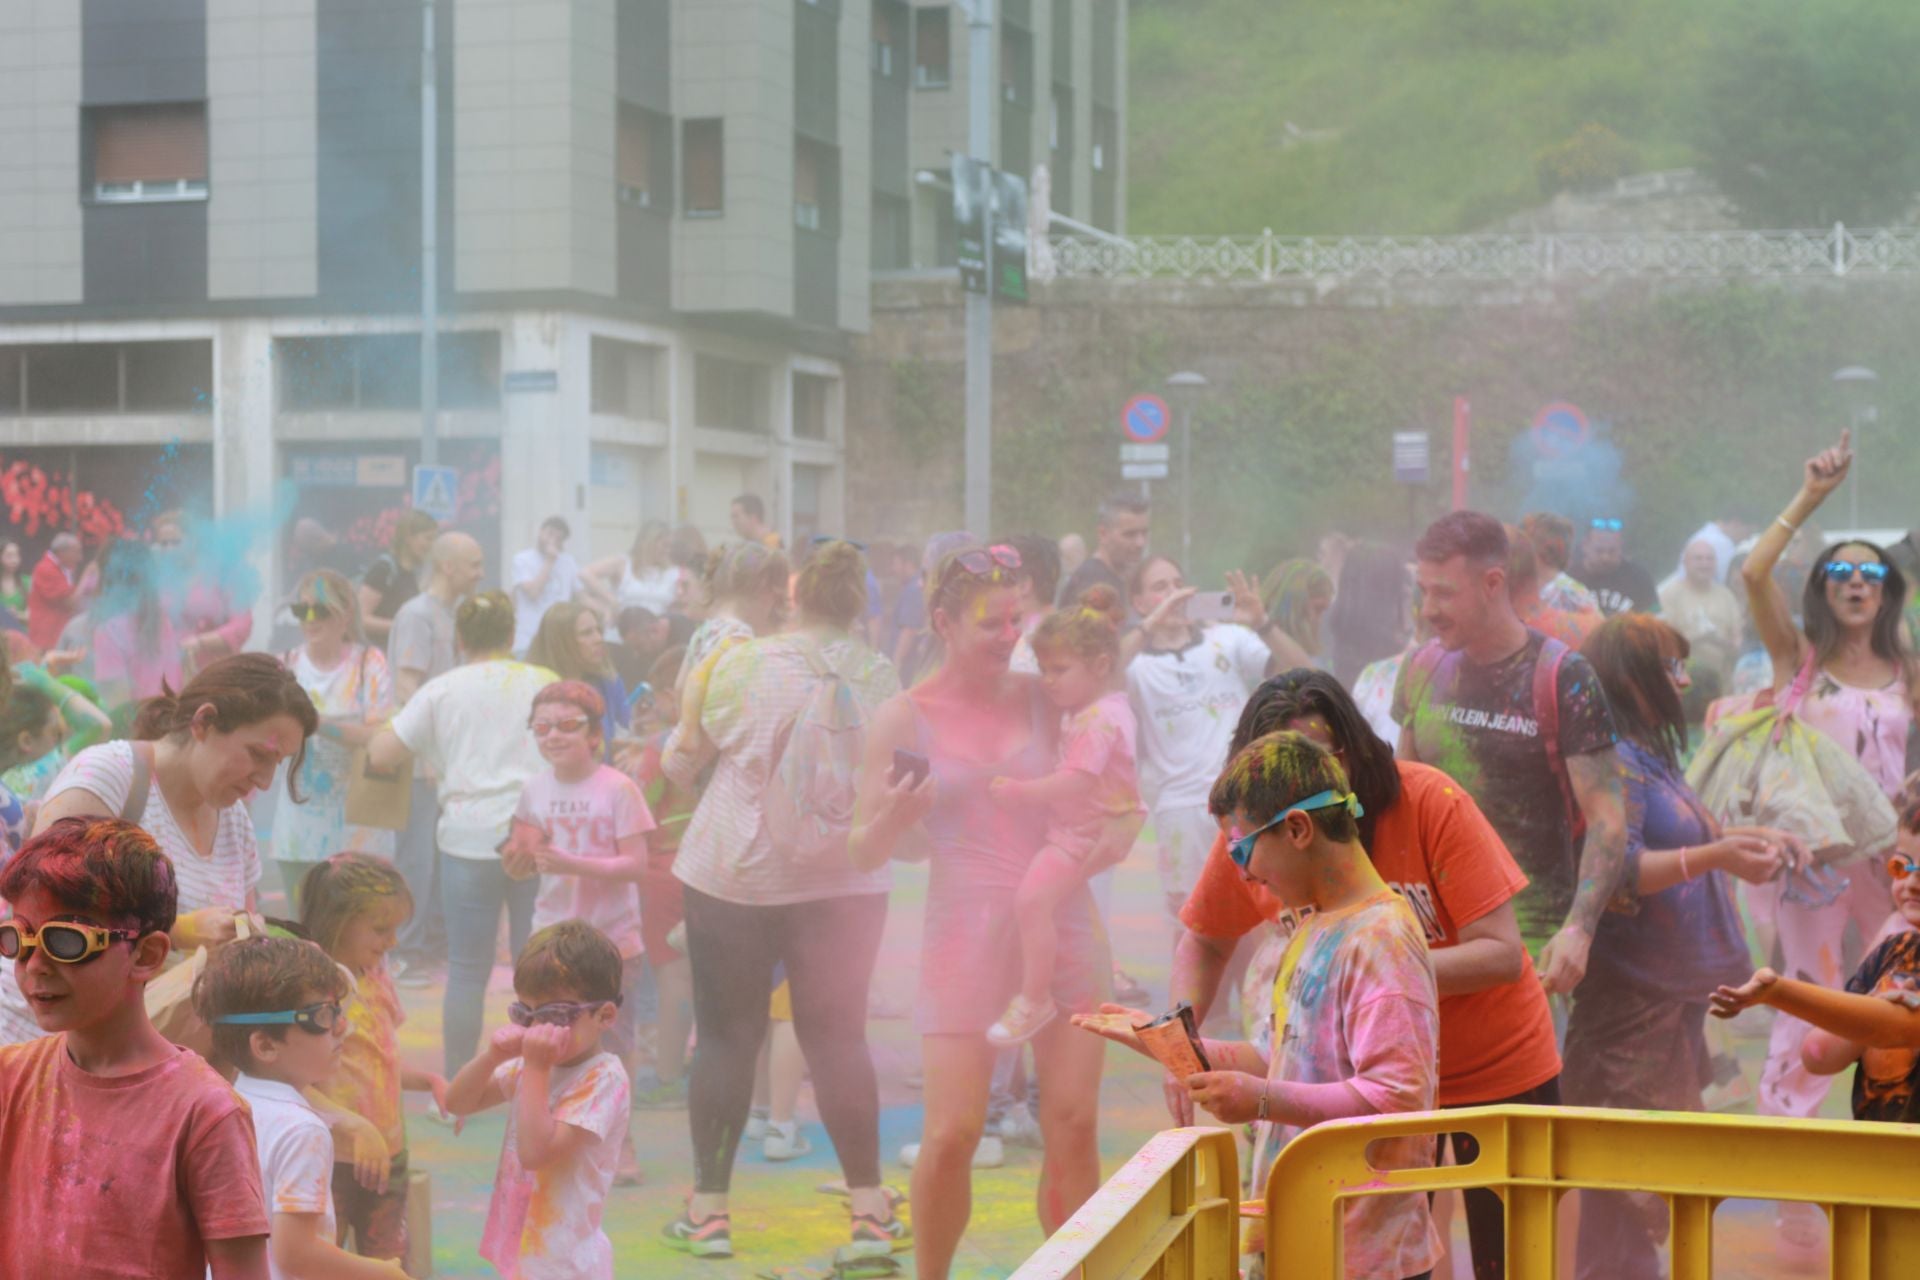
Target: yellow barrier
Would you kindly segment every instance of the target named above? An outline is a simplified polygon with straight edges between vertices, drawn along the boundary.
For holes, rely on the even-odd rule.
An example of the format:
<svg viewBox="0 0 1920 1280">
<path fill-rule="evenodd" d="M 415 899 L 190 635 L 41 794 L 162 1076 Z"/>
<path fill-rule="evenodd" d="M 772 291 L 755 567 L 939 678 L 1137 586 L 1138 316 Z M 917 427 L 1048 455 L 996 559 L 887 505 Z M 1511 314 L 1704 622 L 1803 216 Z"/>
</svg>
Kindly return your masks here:
<svg viewBox="0 0 1920 1280">
<path fill-rule="evenodd" d="M 1185 1128 L 1158 1133 L 1014 1274 L 1014 1280 L 1234 1280 L 1239 1252 L 1238 1196 L 1240 1184 L 1236 1143 L 1231 1131 L 1217 1128 Z"/>
<path fill-rule="evenodd" d="M 1303 1133 L 1279 1154 L 1267 1186 L 1268 1280 L 1327 1280 L 1341 1276 L 1343 1206 L 1359 1196 L 1490 1186 L 1506 1201 L 1508 1271 L 1511 1280 L 1553 1277 L 1557 1205 L 1566 1192 L 1582 1188 L 1650 1192 L 1666 1198 L 1672 1211 L 1672 1280 L 1703 1280 L 1711 1274 L 1714 1208 L 1730 1198 L 1811 1202 L 1827 1207 L 1832 1223 L 1831 1276 L 1837 1280 L 1910 1280 L 1920 1268 L 1920 1127 L 1675 1113 L 1529 1107 L 1490 1107 L 1329 1123 Z M 1470 1165 L 1395 1171 L 1375 1170 L 1365 1159 L 1369 1144 L 1384 1137 L 1466 1132 L 1480 1141 L 1480 1157 Z"/>
</svg>

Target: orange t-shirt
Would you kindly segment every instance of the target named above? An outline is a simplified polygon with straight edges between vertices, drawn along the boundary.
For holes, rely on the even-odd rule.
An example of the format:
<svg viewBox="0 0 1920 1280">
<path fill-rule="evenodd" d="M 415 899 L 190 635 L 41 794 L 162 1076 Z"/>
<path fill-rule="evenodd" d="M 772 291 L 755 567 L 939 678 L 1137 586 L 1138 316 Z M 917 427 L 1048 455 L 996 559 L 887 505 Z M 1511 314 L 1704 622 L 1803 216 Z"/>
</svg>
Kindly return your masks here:
<svg viewBox="0 0 1920 1280">
<path fill-rule="evenodd" d="M 1426 765 L 1398 761 L 1402 785 L 1399 800 L 1376 819 L 1370 855 L 1379 874 L 1407 900 L 1434 951 L 1458 944 L 1460 927 L 1473 923 L 1518 894 L 1528 881 L 1475 802 L 1444 772 Z M 1519 1095 L 1556 1077 L 1561 1065 L 1549 1007 L 1538 977 L 1529 971 L 1515 981 L 1480 991 L 1440 998 L 1440 1106 L 1458 1106 L 1490 1102 Z M 1223 939 L 1240 938 L 1265 921 L 1287 926 L 1299 917 L 1263 886 L 1248 880 L 1230 859 L 1224 834 L 1216 839 L 1199 879 L 1179 915 L 1182 923 L 1199 935 Z"/>
</svg>

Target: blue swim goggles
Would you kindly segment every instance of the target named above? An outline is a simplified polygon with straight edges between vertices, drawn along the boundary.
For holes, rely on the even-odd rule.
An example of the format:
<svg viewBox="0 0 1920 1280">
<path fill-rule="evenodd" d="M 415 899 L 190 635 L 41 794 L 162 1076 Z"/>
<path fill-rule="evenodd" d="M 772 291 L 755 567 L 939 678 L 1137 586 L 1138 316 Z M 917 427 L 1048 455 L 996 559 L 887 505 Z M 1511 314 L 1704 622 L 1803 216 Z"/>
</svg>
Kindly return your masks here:
<svg viewBox="0 0 1920 1280">
<path fill-rule="evenodd" d="M 1291 814 L 1344 806 L 1355 819 L 1363 817 L 1365 811 L 1356 794 L 1328 789 L 1291 805 L 1257 830 L 1233 839 L 1228 846 L 1229 857 L 1237 867 L 1244 871 L 1248 868 L 1254 847 L 1261 835 L 1279 825 Z"/>
</svg>

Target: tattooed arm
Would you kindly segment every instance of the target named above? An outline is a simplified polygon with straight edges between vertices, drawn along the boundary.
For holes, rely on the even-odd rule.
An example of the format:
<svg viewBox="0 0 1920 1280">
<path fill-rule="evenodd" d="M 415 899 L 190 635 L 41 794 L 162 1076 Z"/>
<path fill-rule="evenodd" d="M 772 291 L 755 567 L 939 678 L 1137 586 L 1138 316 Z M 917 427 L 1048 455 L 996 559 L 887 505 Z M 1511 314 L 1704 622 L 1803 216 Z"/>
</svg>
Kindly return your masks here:
<svg viewBox="0 0 1920 1280">
<path fill-rule="evenodd" d="M 1578 885 L 1566 923 L 1541 952 L 1540 967 L 1543 983 L 1549 994 L 1570 993 L 1584 977 L 1591 942 L 1601 914 L 1616 893 L 1624 873 L 1627 843 L 1620 767 L 1616 751 L 1612 748 L 1567 758 L 1566 765 L 1574 796 L 1587 825 L 1578 865 Z"/>
</svg>

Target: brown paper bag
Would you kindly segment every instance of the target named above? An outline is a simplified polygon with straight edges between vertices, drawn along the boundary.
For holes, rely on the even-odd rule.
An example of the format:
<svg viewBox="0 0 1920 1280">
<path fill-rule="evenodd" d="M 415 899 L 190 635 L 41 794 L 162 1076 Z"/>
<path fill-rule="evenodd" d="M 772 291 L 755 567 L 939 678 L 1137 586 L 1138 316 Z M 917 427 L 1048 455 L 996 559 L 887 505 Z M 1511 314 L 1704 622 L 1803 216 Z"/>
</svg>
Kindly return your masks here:
<svg viewBox="0 0 1920 1280">
<path fill-rule="evenodd" d="M 345 806 L 346 821 L 351 825 L 398 831 L 404 830 L 408 825 L 413 777 L 411 767 L 405 765 L 390 771 L 377 770 L 370 765 L 366 749 L 360 748 L 352 752 Z"/>
<path fill-rule="evenodd" d="M 432 1237 L 431 1182 L 430 1174 L 423 1170 L 409 1170 L 405 1214 L 407 1236 L 406 1252 L 402 1264 L 406 1275 L 421 1280 L 432 1275 Z"/>
<path fill-rule="evenodd" d="M 170 1042 L 191 1049 L 206 1060 L 212 1057 L 212 1030 L 199 1016 L 193 1005 L 193 988 L 208 962 L 208 949 L 199 947 L 148 985 L 144 997 L 148 1017 L 157 1030 Z M 250 918 L 241 912 L 235 916 L 236 940 L 252 937 Z"/>
</svg>

